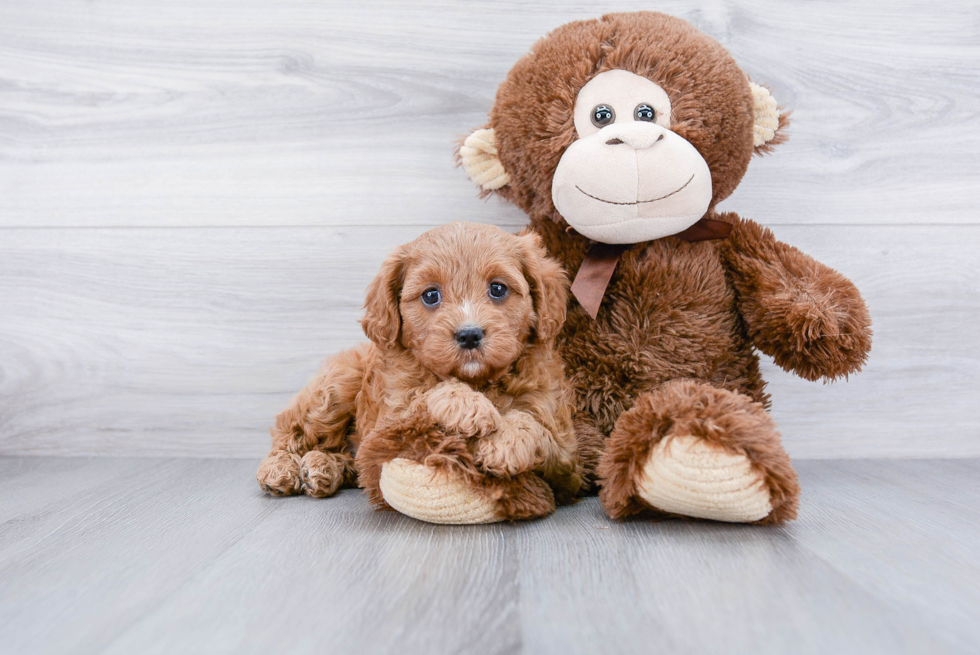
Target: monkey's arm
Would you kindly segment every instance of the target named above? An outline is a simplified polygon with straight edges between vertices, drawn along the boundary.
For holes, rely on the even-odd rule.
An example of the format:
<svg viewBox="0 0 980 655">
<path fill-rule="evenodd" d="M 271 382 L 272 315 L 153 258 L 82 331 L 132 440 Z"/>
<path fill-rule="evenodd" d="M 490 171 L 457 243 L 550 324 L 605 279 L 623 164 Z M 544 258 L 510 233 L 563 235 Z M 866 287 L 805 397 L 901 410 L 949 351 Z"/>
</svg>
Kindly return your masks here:
<svg viewBox="0 0 980 655">
<path fill-rule="evenodd" d="M 858 290 L 850 280 L 795 248 L 777 240 L 769 230 L 750 220 L 735 218 L 734 230 L 721 247 L 722 258 L 737 293 L 739 309 L 753 343 L 763 352 L 773 357 L 777 365 L 808 380 L 837 379 L 859 370 L 865 362 L 871 347 L 871 322 L 868 310 Z"/>
</svg>

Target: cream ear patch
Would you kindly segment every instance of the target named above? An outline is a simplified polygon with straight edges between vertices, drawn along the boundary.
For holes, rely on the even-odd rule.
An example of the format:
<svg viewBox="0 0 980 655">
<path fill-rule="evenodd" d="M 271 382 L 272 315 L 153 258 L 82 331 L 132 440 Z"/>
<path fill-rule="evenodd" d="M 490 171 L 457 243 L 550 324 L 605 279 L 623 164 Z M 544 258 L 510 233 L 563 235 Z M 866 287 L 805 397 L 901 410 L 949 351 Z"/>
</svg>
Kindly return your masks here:
<svg viewBox="0 0 980 655">
<path fill-rule="evenodd" d="M 754 147 L 762 146 L 774 138 L 779 125 L 779 113 L 776 100 L 765 87 L 750 82 L 750 87 L 753 95 L 754 135 Z"/>
<path fill-rule="evenodd" d="M 459 151 L 463 167 L 470 178 L 482 188 L 490 191 L 498 189 L 510 183 L 510 176 L 504 169 L 498 156 L 493 129 L 481 129 L 475 131 L 467 137 Z"/>
</svg>

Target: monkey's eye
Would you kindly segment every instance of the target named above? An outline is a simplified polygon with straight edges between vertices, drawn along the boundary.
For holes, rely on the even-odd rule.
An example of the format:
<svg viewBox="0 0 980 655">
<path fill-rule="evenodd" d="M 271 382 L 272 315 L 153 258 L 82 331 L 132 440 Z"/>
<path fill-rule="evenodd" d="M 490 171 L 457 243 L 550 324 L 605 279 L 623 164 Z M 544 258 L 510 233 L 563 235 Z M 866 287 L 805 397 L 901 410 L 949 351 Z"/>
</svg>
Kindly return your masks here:
<svg viewBox="0 0 980 655">
<path fill-rule="evenodd" d="M 497 300 L 503 300 L 508 294 L 508 287 L 502 283 L 498 282 L 490 282 L 488 293 L 491 298 Z"/>
<path fill-rule="evenodd" d="M 595 107 L 592 111 L 591 120 L 594 125 L 601 128 L 614 122 L 615 118 L 615 113 L 611 106 L 603 104 Z"/>
<path fill-rule="evenodd" d="M 653 122 L 656 117 L 656 113 L 653 107 L 648 104 L 644 103 L 637 106 L 634 111 L 634 116 L 635 120 L 640 121 Z"/>
<path fill-rule="evenodd" d="M 440 304 L 442 299 L 440 291 L 435 288 L 428 288 L 421 295 L 421 300 L 423 304 L 429 307 L 434 307 Z"/>
</svg>

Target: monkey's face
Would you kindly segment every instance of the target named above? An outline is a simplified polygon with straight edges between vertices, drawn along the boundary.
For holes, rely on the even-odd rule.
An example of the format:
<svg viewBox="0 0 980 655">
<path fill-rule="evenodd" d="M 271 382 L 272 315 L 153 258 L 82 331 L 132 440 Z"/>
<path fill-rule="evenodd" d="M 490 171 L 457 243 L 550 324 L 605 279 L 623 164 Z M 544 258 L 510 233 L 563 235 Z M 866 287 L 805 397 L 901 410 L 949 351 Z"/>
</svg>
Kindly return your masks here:
<svg viewBox="0 0 980 655">
<path fill-rule="evenodd" d="M 578 93 L 574 108 L 574 123 L 578 138 L 563 152 L 553 178 L 552 197 L 555 207 L 568 224 L 582 235 L 603 243 L 620 244 L 641 242 L 679 233 L 692 225 L 705 215 L 712 201 L 711 173 L 705 160 L 692 144 L 671 130 L 671 106 L 667 93 L 653 81 L 624 70 L 610 70 L 593 77 Z"/>
<path fill-rule="evenodd" d="M 570 23 L 551 32 L 513 66 L 498 90 L 488 125 L 468 136 L 458 152 L 465 171 L 487 193 L 494 193 L 518 206 L 536 220 L 550 220 L 576 228 L 580 234 L 609 243 L 626 243 L 653 239 L 681 232 L 704 216 L 736 189 L 754 154 L 764 154 L 784 140 L 787 120 L 766 88 L 753 84 L 722 45 L 679 18 L 651 12 L 632 12 Z"/>
</svg>

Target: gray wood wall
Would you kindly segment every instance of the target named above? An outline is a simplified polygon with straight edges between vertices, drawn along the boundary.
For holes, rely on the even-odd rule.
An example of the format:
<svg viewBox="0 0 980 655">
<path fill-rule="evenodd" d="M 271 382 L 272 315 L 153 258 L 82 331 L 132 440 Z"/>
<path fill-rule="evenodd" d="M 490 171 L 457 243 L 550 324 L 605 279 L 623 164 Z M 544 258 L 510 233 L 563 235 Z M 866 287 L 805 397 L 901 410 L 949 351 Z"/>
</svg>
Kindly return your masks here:
<svg viewBox="0 0 980 655">
<path fill-rule="evenodd" d="M 755 79 L 770 84 L 779 102 L 794 110 L 791 140 L 772 156 L 755 161 L 739 190 L 722 206 L 771 226 L 779 237 L 853 277 L 865 294 L 875 321 L 876 343 L 867 369 L 844 384 L 814 385 L 767 366 L 776 414 L 791 454 L 798 457 L 980 456 L 980 255 L 980 7 L 972 0 L 927 1 L 675 0 L 656 2 L 305 2 L 274 0 L 97 1 L 5 0 L 0 6 L 0 455 L 83 454 L 260 457 L 272 417 L 315 370 L 322 357 L 362 340 L 357 321 L 364 288 L 388 250 L 436 224 L 462 219 L 518 228 L 525 219 L 513 206 L 477 200 L 474 187 L 452 163 L 453 141 L 484 121 L 498 83 L 537 37 L 565 22 L 616 10 L 656 9 L 682 16 L 721 41 Z"/>
</svg>

